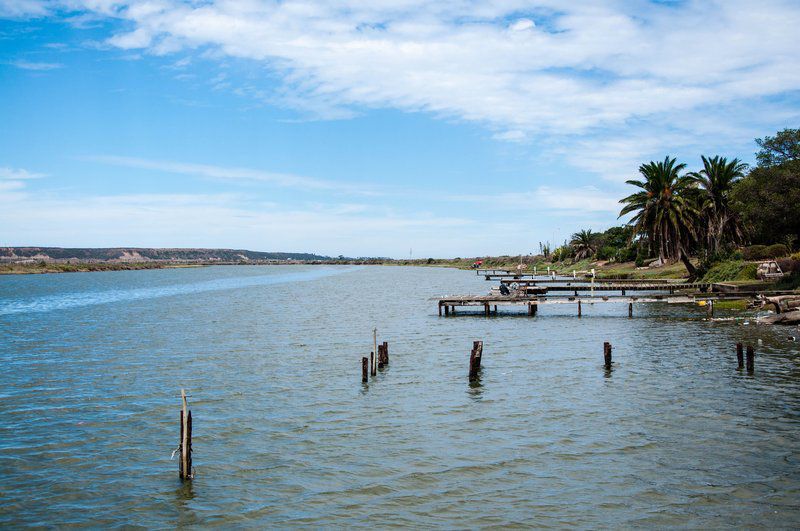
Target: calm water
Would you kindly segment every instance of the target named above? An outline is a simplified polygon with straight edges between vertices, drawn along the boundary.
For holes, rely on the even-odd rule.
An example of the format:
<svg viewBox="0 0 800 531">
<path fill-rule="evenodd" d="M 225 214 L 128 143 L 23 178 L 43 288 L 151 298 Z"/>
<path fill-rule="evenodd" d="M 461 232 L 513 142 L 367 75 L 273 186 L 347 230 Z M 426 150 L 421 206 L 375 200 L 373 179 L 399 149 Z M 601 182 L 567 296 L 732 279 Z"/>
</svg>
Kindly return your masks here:
<svg viewBox="0 0 800 531">
<path fill-rule="evenodd" d="M 572 305 L 545 306 L 534 319 L 519 315 L 438 317 L 434 295 L 483 292 L 490 286 L 471 272 L 438 269 L 299 267 L 236 267 L 0 277 L 0 526 L 59 524 L 164 527 L 206 525 L 242 527 L 411 526 L 459 528 L 506 525 L 601 527 L 616 526 L 800 526 L 800 342 L 787 341 L 798 329 L 756 327 L 741 319 L 706 321 L 701 308 L 642 304 L 628 320 L 626 305 L 586 305 L 579 320 Z M 170 455 L 178 444 L 179 388 L 187 388 L 193 413 L 195 480 L 182 486 Z M 360 383 L 360 358 L 371 350 L 373 325 L 390 345 L 391 366 L 366 386 Z M 758 341 L 755 375 L 737 373 L 734 343 Z M 485 340 L 481 382 L 469 385 L 466 374 L 472 339 Z M 615 366 L 610 373 L 602 368 L 602 341 L 613 342 Z"/>
</svg>

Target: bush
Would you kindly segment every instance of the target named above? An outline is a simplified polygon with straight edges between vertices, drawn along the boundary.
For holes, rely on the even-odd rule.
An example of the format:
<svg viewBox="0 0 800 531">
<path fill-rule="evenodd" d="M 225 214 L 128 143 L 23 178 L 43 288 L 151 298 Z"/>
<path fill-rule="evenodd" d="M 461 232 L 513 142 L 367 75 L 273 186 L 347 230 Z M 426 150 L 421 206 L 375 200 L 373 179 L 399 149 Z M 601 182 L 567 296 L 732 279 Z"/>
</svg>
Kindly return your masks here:
<svg viewBox="0 0 800 531">
<path fill-rule="evenodd" d="M 800 261 L 800 252 L 797 252 L 791 255 L 791 259 L 795 261 Z"/>
<path fill-rule="evenodd" d="M 742 251 L 743 258 L 746 260 L 758 260 L 763 259 L 766 247 L 765 245 L 755 245 L 744 248 Z"/>
<path fill-rule="evenodd" d="M 783 273 L 788 274 L 792 274 L 800 272 L 800 253 L 795 253 L 791 258 L 776 260 Z"/>
<path fill-rule="evenodd" d="M 789 251 L 785 244 L 775 244 L 768 246 L 765 250 L 766 258 L 775 258 L 787 256 L 789 253 Z"/>
<path fill-rule="evenodd" d="M 636 255 L 635 262 L 636 267 L 644 267 L 645 263 L 645 262 L 648 258 L 647 253 L 642 247 L 640 247 Z"/>
<path fill-rule="evenodd" d="M 716 263 L 707 271 L 702 280 L 705 282 L 718 282 L 738 280 L 755 280 L 756 276 L 757 264 L 753 263 L 748 263 L 741 261 L 727 261 Z"/>
</svg>

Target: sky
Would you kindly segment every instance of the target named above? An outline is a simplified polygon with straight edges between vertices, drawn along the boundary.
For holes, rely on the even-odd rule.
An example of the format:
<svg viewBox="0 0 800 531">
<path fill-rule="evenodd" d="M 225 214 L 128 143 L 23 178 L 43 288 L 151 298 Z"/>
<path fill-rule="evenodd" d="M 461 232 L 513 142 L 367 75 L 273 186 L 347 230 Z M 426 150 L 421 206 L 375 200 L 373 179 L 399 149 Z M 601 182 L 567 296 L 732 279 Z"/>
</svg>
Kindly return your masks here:
<svg viewBox="0 0 800 531">
<path fill-rule="evenodd" d="M 538 253 L 540 241 L 561 243 L 580 229 L 602 230 L 619 223 L 619 199 L 634 191 L 625 181 L 636 177 L 639 164 L 671 155 L 699 170 L 700 155 L 720 155 L 754 163 L 755 140 L 800 123 L 800 1 L 589 1 L 343 0 L 335 2 L 240 0 L 0 0 L 0 246 L 117 247 L 216 247 L 354 256 L 443 257 Z"/>
</svg>

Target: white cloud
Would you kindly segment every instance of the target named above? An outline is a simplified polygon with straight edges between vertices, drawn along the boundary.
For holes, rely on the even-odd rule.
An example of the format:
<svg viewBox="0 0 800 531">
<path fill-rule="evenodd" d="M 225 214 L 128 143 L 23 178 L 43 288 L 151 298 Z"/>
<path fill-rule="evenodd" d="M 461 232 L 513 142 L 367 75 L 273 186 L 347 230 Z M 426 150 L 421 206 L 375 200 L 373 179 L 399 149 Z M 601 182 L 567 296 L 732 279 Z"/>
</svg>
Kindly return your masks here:
<svg viewBox="0 0 800 531">
<path fill-rule="evenodd" d="M 507 192 L 496 194 L 454 195 L 445 197 L 446 200 L 480 203 L 483 208 L 491 208 L 505 210 L 543 211 L 575 213 L 590 213 L 599 212 L 618 213 L 620 209 L 618 194 L 612 194 L 591 186 L 568 188 L 562 188 L 546 186 L 541 186 L 531 191 Z"/>
<path fill-rule="evenodd" d="M 40 178 L 45 176 L 45 174 L 32 172 L 20 168 L 0 167 L 0 179 L 17 180 L 23 180 Z"/>
<path fill-rule="evenodd" d="M 15 67 L 26 70 L 39 71 L 47 71 L 62 68 L 63 64 L 58 63 L 40 62 L 34 62 L 22 60 L 11 62 Z"/>
<path fill-rule="evenodd" d="M 381 194 L 374 186 L 330 181 L 283 173 L 269 172 L 255 169 L 238 167 L 226 167 L 213 165 L 145 159 L 133 157 L 115 156 L 94 156 L 85 158 L 90 161 L 113 165 L 168 173 L 181 174 L 228 181 L 259 182 L 265 182 L 279 186 L 304 190 L 323 190 L 370 196 Z"/>
</svg>

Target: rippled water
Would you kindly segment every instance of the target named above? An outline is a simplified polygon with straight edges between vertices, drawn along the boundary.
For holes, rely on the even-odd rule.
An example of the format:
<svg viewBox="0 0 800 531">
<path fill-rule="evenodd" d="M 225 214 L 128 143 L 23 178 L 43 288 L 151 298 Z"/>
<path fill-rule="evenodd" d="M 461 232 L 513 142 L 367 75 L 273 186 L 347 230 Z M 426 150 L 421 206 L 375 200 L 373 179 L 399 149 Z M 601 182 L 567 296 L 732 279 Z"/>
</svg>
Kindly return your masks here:
<svg viewBox="0 0 800 531">
<path fill-rule="evenodd" d="M 798 329 L 760 327 L 739 319 L 705 320 L 703 310 L 692 306 L 638 305 L 628 320 L 626 304 L 585 305 L 580 319 L 571 305 L 544 306 L 534 318 L 521 315 L 438 317 L 434 295 L 485 292 L 490 285 L 472 273 L 445 269 L 377 267 L 258 267 L 253 266 L 6 277 L 0 279 L 0 526 L 31 524 L 168 527 L 187 525 L 254 526 L 379 526 L 472 527 L 508 525 L 600 527 L 617 526 L 800 526 L 800 344 L 786 339 Z M 178 443 L 179 388 L 186 387 L 193 413 L 195 480 L 181 485 L 171 453 Z M 365 386 L 360 381 L 360 358 L 371 350 L 373 326 L 390 345 L 391 365 Z M 751 342 L 758 348 L 754 375 L 737 372 L 734 343 Z M 481 382 L 467 382 L 468 358 L 473 338 L 485 340 Z M 614 369 L 608 373 L 602 366 L 602 341 L 614 344 Z"/>
</svg>

